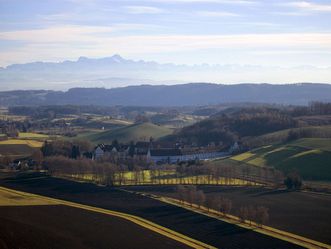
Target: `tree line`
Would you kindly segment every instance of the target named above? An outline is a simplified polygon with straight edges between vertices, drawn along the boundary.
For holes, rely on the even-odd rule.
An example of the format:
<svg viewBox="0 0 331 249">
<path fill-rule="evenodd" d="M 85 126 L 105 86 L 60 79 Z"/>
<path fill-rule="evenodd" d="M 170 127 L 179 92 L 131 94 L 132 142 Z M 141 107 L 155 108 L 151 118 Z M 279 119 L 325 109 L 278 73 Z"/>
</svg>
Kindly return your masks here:
<svg viewBox="0 0 331 249">
<path fill-rule="evenodd" d="M 198 190 L 196 186 L 187 186 L 179 185 L 177 188 L 177 195 L 179 200 L 181 204 L 185 204 L 191 206 L 191 207 L 195 206 L 201 209 L 207 210 L 207 212 L 211 212 L 215 211 L 219 213 L 219 215 L 225 217 L 232 213 L 233 204 L 231 200 L 220 196 L 216 197 L 205 194 L 202 190 Z M 250 205 L 248 206 L 244 206 L 239 208 L 236 214 L 240 221 L 244 223 L 248 223 L 249 225 L 253 225 L 253 221 L 259 226 L 265 225 L 269 220 L 269 211 L 267 207 L 261 206 L 256 206 Z"/>
<path fill-rule="evenodd" d="M 247 108 L 238 110 L 232 113 L 224 112 L 190 126 L 185 127 L 166 139 L 180 141 L 186 144 L 195 144 L 199 146 L 205 146 L 211 143 L 226 145 L 228 146 L 244 137 L 251 136 L 258 136 L 263 134 L 277 131 L 290 128 L 298 127 L 298 122 L 287 113 L 279 109 L 263 107 Z"/>
</svg>

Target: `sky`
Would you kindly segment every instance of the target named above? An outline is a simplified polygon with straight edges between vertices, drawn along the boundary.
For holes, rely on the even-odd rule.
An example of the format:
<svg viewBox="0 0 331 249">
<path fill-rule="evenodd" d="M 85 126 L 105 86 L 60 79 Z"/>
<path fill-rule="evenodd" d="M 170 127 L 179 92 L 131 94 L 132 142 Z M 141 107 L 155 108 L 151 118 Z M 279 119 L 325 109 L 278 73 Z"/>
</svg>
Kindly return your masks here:
<svg viewBox="0 0 331 249">
<path fill-rule="evenodd" d="M 230 64 L 247 65 L 293 67 L 297 68 L 306 65 L 324 69 L 331 66 L 331 1 L 316 0 L 312 1 L 276 0 L 263 1 L 259 0 L 39 0 L 0 0 L 0 66 L 4 67 L 14 63 L 23 63 L 35 61 L 53 61 L 74 60 L 81 56 L 97 58 L 119 54 L 126 58 L 137 60 L 152 60 L 161 63 L 192 64 L 216 64 L 225 65 Z"/>
</svg>

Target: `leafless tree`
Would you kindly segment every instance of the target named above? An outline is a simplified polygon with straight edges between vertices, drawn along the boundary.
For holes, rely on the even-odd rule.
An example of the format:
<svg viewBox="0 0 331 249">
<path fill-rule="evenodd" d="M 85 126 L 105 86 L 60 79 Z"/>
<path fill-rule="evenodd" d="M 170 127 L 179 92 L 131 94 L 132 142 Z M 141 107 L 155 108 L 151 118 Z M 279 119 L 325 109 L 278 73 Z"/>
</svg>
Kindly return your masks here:
<svg viewBox="0 0 331 249">
<path fill-rule="evenodd" d="M 269 212 L 268 208 L 267 208 L 263 206 L 259 206 L 258 208 L 257 206 L 256 213 L 256 220 L 257 224 L 261 226 L 266 224 L 269 220 Z"/>
<path fill-rule="evenodd" d="M 248 218 L 250 222 L 251 225 L 252 223 L 252 221 L 256 220 L 257 212 L 256 208 L 253 206 L 249 206 L 248 209 Z"/>
<path fill-rule="evenodd" d="M 248 219 L 249 215 L 249 211 L 247 207 L 240 207 L 238 214 L 238 216 L 241 222 L 246 223 L 244 222 Z"/>
<path fill-rule="evenodd" d="M 217 199 L 217 211 L 221 212 L 224 215 L 228 214 L 228 212 L 229 214 L 232 208 L 232 201 L 226 198 L 221 197 Z"/>
<path fill-rule="evenodd" d="M 223 201 L 223 211 L 225 215 L 229 214 L 231 212 L 232 206 L 232 201 L 228 199 L 224 198 Z"/>
<path fill-rule="evenodd" d="M 198 190 L 198 192 L 197 190 L 195 194 L 196 196 L 196 200 L 197 204 L 199 207 L 200 208 L 205 204 L 206 200 L 206 198 L 204 192 L 202 190 Z"/>
<path fill-rule="evenodd" d="M 210 196 L 207 196 L 206 199 L 206 206 L 209 212 L 210 210 L 211 209 L 216 209 L 216 201 L 217 201 L 214 197 Z"/>
<path fill-rule="evenodd" d="M 192 185 L 191 185 L 187 187 L 188 191 L 187 192 L 187 202 L 191 204 L 191 207 L 194 202 L 195 204 L 196 196 L 196 186 Z"/>
<path fill-rule="evenodd" d="M 177 186 L 177 191 L 179 199 L 182 203 L 185 201 L 186 197 L 185 194 L 186 196 L 186 190 L 184 186 L 180 185 Z"/>
</svg>

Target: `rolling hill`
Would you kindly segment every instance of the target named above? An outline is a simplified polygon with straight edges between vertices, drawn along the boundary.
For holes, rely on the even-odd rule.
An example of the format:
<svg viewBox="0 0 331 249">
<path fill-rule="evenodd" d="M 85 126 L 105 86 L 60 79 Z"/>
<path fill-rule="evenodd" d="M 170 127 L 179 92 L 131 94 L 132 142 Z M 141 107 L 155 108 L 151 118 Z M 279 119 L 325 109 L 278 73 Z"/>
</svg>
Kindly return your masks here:
<svg viewBox="0 0 331 249">
<path fill-rule="evenodd" d="M 251 137 L 247 137 L 243 138 L 243 142 L 248 145 L 249 145 L 250 148 L 254 148 L 261 147 L 266 145 L 283 143 L 287 142 L 290 135 L 293 134 L 297 134 L 301 138 L 327 138 L 331 139 L 331 128 L 330 124 L 325 126 L 311 126 L 295 128 L 287 129 L 282 130 L 265 134 L 259 136 Z"/>
<path fill-rule="evenodd" d="M 85 137 L 94 143 L 110 143 L 115 139 L 122 143 L 128 143 L 131 141 L 149 141 L 150 137 L 154 137 L 152 138 L 157 139 L 166 136 L 172 133 L 172 130 L 168 128 L 160 126 L 150 123 L 138 123 L 140 124 L 135 124 L 120 128 L 109 131 L 102 132 L 94 134 L 91 134 Z"/>
<path fill-rule="evenodd" d="M 233 160 L 261 167 L 274 167 L 286 173 L 293 171 L 298 171 L 301 176 L 306 180 L 310 180 L 331 181 L 331 139 L 325 138 L 305 138 L 282 144 L 264 146 L 242 154 L 237 155 L 231 158 Z"/>
<path fill-rule="evenodd" d="M 291 128 L 297 127 L 297 123 L 290 115 L 282 113 L 280 110 L 273 108 L 260 108 L 252 109 L 246 108 L 246 109 L 238 111 L 230 115 L 216 115 L 189 126 L 187 126 L 170 136 L 166 138 L 169 141 L 183 141 L 186 143 L 190 144 L 194 143 L 200 146 L 205 146 L 211 143 L 222 143 L 222 145 L 229 146 L 239 139 L 245 137 L 254 137 L 273 132 Z"/>
</svg>

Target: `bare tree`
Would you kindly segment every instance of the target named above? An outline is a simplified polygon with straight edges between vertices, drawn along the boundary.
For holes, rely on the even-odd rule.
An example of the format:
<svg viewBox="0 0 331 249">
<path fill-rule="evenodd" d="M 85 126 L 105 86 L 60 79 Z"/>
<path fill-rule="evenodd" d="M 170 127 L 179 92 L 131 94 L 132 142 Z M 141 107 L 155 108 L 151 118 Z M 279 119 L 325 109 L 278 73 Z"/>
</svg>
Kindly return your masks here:
<svg viewBox="0 0 331 249">
<path fill-rule="evenodd" d="M 249 206 L 248 209 L 248 216 L 250 223 L 250 225 L 252 225 L 252 221 L 256 220 L 256 218 L 257 212 L 255 207 L 253 206 Z"/>
<path fill-rule="evenodd" d="M 191 207 L 194 202 L 195 202 L 196 198 L 196 186 L 192 185 L 190 186 L 188 186 L 188 191 L 187 198 L 188 198 L 187 202 L 190 203 Z"/>
<path fill-rule="evenodd" d="M 263 206 L 259 206 L 258 208 L 257 206 L 256 213 L 256 220 L 257 224 L 261 226 L 266 224 L 269 220 L 269 212 L 268 208 L 267 208 Z"/>
<path fill-rule="evenodd" d="M 9 156 L 7 155 L 2 158 L 2 163 L 7 166 L 14 160 Z"/>
<path fill-rule="evenodd" d="M 247 207 L 242 207 L 239 209 L 238 216 L 241 222 L 246 223 L 244 222 L 248 219 L 249 215 L 249 212 Z"/>
<path fill-rule="evenodd" d="M 184 186 L 180 185 L 177 186 L 177 191 L 179 199 L 182 203 L 185 201 L 186 197 L 185 194 L 186 196 L 186 190 Z"/>
<path fill-rule="evenodd" d="M 218 211 L 220 211 L 224 216 L 230 212 L 232 208 L 232 201 L 226 198 L 220 197 L 218 200 Z"/>
<path fill-rule="evenodd" d="M 198 190 L 198 192 L 197 190 L 195 194 L 196 196 L 196 200 L 197 204 L 199 207 L 200 208 L 205 204 L 206 200 L 206 198 L 204 192 L 202 190 Z"/>
<path fill-rule="evenodd" d="M 210 210 L 211 209 L 216 209 L 216 201 L 217 201 L 214 197 L 210 196 L 207 196 L 206 199 L 206 206 L 209 212 Z"/>
<path fill-rule="evenodd" d="M 223 198 L 223 212 L 225 215 L 229 214 L 232 208 L 232 201 L 230 200 L 225 198 L 224 200 Z"/>
</svg>

